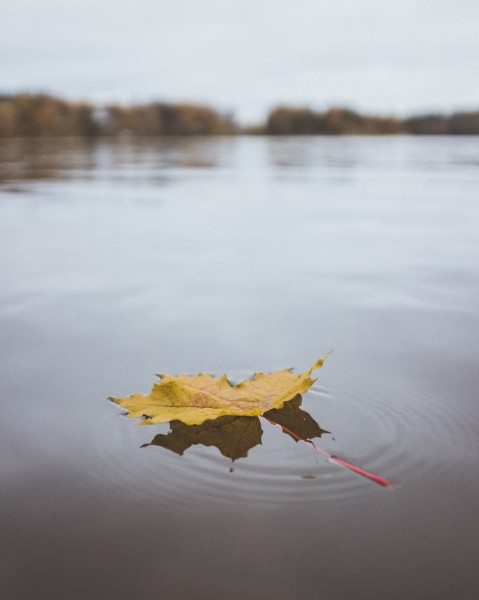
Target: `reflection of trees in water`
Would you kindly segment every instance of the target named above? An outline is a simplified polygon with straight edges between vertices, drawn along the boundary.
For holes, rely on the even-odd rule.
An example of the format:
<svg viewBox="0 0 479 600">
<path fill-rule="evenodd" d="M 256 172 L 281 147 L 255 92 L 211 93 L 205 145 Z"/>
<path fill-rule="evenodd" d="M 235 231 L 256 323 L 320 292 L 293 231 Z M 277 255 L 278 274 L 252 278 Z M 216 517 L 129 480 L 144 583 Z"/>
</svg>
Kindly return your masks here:
<svg viewBox="0 0 479 600">
<path fill-rule="evenodd" d="M 317 143 L 317 138 L 312 136 L 272 136 L 267 139 L 269 159 L 273 167 L 277 169 L 282 174 L 294 174 L 296 169 L 300 169 L 304 167 L 316 167 L 315 175 L 321 175 L 321 168 L 337 167 L 341 177 L 344 177 L 358 165 L 361 159 L 361 148 L 354 145 L 349 139 L 345 141 L 339 137 L 322 138 L 321 143 Z"/>
<path fill-rule="evenodd" d="M 181 455 L 189 448 L 194 445 L 214 446 L 218 448 L 223 455 L 234 460 L 246 457 L 249 450 L 261 443 L 263 433 L 259 417 L 226 416 L 213 420 L 209 420 L 200 425 L 186 425 L 179 421 L 171 421 L 169 434 L 157 434 L 150 443 L 143 446 L 160 446 Z M 274 409 L 264 413 L 264 418 L 282 426 L 285 433 L 294 439 L 300 438 L 306 440 L 320 437 L 324 432 L 310 414 L 300 409 L 302 397 L 298 395 L 279 409 Z M 296 438 L 289 434 L 287 430 L 296 434 Z"/>
<path fill-rule="evenodd" d="M 128 136 L 117 138 L 90 139 L 77 137 L 37 138 L 10 138 L 0 141 L 0 182 L 66 179 L 88 179 L 93 176 L 106 179 L 136 180 L 143 179 L 161 182 L 172 177 L 172 168 L 185 169 L 195 169 L 214 168 L 229 155 L 229 141 L 225 138 L 184 138 L 140 139 Z"/>
<path fill-rule="evenodd" d="M 69 139 L 14 138 L 5 140 L 0 145 L 0 181 L 51 180 L 71 176 L 73 171 L 80 173 L 93 167 L 93 145 L 84 139 Z"/>
</svg>

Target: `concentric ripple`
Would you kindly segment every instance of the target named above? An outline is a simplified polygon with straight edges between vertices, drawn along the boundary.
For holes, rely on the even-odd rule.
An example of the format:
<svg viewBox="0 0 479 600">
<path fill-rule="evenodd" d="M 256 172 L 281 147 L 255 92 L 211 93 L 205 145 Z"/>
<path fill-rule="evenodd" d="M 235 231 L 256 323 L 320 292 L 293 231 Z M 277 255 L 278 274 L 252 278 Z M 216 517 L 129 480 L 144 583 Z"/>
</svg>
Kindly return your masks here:
<svg viewBox="0 0 479 600">
<path fill-rule="evenodd" d="M 315 503 L 327 503 L 337 509 L 354 502 L 368 494 L 388 493 L 373 482 L 334 463 L 304 444 L 296 442 L 278 427 L 262 421 L 263 433 L 262 444 L 250 450 L 248 457 L 233 462 L 220 454 L 216 447 L 192 446 L 181 457 L 161 447 L 139 448 L 161 431 L 158 427 L 139 427 L 135 421 L 117 417 L 121 422 L 112 428 L 113 437 L 99 440 L 94 454 L 104 458 L 88 468 L 113 492 L 153 499 L 164 509 L 195 511 L 202 504 L 280 508 L 294 503 L 297 508 Z M 474 419 L 467 409 L 429 391 L 406 385 L 393 391 L 363 386 L 357 388 L 339 387 L 332 389 L 316 386 L 303 399 L 302 408 L 310 413 L 323 429 L 331 431 L 315 441 L 320 448 L 359 467 L 389 480 L 396 486 L 406 486 L 411 479 L 425 480 L 445 476 L 453 465 L 463 465 L 477 456 L 477 436 L 473 427 Z"/>
</svg>

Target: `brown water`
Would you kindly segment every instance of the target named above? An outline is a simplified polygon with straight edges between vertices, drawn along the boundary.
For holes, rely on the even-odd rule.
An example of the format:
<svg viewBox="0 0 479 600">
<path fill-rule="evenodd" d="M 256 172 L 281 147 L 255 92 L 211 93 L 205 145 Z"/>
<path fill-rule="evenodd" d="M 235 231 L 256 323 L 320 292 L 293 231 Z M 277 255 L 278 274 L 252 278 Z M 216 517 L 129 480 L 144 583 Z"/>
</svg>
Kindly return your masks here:
<svg viewBox="0 0 479 600">
<path fill-rule="evenodd" d="M 473 600 L 479 597 L 478 457 L 479 321 L 479 140 L 475 138 L 393 138 L 190 139 L 139 144 L 126 140 L 117 144 L 17 140 L 0 143 L 0 320 L 2 407 L 0 454 L 1 597 L 14 600 L 155 599 L 396 599 Z M 334 347 L 312 391 L 302 397 L 302 407 L 325 432 L 316 442 L 319 447 L 396 483 L 391 491 L 334 464 L 266 422 L 261 423 L 263 441 L 233 463 L 215 447 L 194 445 L 181 456 L 160 446 L 139 447 L 168 432 L 168 426 L 140 427 L 105 398 L 149 391 L 157 373 L 225 372 L 236 382 L 254 373 L 294 366 L 300 372 Z"/>
</svg>

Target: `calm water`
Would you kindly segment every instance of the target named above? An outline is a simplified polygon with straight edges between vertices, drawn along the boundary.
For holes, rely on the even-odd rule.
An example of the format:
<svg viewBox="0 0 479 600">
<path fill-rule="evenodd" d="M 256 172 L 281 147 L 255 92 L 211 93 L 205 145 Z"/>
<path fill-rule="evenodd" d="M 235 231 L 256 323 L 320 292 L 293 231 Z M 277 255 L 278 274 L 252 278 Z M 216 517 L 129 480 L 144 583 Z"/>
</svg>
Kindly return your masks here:
<svg viewBox="0 0 479 600">
<path fill-rule="evenodd" d="M 479 138 L 395 138 L 219 139 L 163 141 L 157 144 L 10 141 L 0 143 L 0 317 L 2 410 L 0 452 L 1 596 L 17 600 L 192 599 L 391 599 L 472 600 L 479 597 L 478 457 L 479 321 Z M 149 391 L 157 373 L 225 372 L 236 382 L 255 372 L 294 367 L 300 372 L 333 348 L 313 390 L 303 397 L 302 408 L 327 432 L 316 440 L 319 447 L 395 482 L 395 490 L 384 489 L 336 465 L 266 422 L 261 443 L 233 463 L 215 447 L 193 446 L 181 456 L 159 446 L 140 448 L 169 427 L 140 427 L 105 398 Z"/>
</svg>

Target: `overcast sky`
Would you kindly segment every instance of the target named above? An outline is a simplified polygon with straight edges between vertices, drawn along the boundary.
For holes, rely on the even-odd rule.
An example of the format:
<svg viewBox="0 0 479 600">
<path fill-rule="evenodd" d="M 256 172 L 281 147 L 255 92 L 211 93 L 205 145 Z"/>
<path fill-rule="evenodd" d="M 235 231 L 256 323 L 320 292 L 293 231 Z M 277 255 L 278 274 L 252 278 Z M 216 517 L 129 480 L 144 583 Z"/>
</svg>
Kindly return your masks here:
<svg viewBox="0 0 479 600">
<path fill-rule="evenodd" d="M 479 2 L 475 0 L 403 0 L 399 2 L 380 0 L 123 0 L 0 0 L 0 92 L 45 91 L 72 98 L 106 101 L 142 102 L 154 99 L 205 102 L 235 113 L 243 122 L 261 119 L 269 108 L 280 103 L 306 105 L 320 109 L 332 105 L 345 105 L 365 111 L 402 114 L 419 111 L 479 108 Z"/>
</svg>

